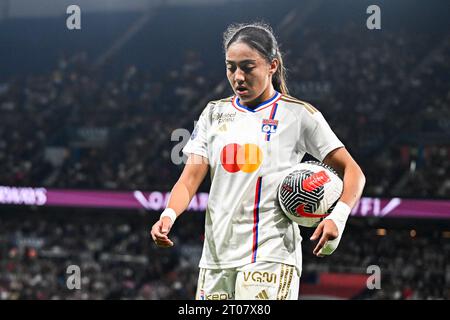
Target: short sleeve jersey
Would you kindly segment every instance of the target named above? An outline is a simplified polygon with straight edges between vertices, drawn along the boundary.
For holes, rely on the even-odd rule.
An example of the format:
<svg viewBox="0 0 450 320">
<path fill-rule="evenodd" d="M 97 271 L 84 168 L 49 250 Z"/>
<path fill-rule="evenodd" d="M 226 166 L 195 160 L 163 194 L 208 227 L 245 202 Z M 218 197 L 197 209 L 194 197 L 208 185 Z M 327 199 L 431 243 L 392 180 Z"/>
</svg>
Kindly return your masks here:
<svg viewBox="0 0 450 320">
<path fill-rule="evenodd" d="M 198 154 L 208 159 L 210 165 L 211 185 L 205 219 L 205 239 L 199 267 L 214 269 L 232 268 L 258 261 L 277 262 L 294 265 L 301 271 L 301 238 L 298 226 L 287 218 L 282 211 L 277 201 L 277 190 L 283 176 L 308 153 L 321 161 L 333 150 L 343 146 L 320 112 L 310 104 L 277 92 L 273 97 L 253 109 L 248 108 L 240 103 L 237 96 L 210 102 L 202 112 L 189 141 L 182 151 L 186 154 Z"/>
</svg>

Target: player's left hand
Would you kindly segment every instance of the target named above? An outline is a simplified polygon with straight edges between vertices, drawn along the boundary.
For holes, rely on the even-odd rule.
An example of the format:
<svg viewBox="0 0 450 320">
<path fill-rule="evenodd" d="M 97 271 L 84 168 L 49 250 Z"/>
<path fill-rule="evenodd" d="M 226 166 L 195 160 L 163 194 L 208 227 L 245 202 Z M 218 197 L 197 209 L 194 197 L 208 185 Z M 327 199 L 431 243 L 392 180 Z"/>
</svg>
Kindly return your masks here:
<svg viewBox="0 0 450 320">
<path fill-rule="evenodd" d="M 319 257 L 323 257 L 325 255 L 322 249 L 326 246 L 327 242 L 337 239 L 339 235 L 339 231 L 337 226 L 334 221 L 329 219 L 325 219 L 318 225 L 310 239 L 311 241 L 317 240 L 320 236 L 320 239 L 313 251 L 313 254 Z"/>
</svg>

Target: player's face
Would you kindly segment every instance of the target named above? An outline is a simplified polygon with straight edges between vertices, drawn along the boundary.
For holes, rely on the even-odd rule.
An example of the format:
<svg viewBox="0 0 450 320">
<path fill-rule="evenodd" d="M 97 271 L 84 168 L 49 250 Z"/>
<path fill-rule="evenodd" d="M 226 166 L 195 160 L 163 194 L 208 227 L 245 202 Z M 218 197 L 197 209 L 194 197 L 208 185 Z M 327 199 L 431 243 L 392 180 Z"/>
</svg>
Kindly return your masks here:
<svg viewBox="0 0 450 320">
<path fill-rule="evenodd" d="M 256 50 L 244 43 L 240 42 L 236 42 L 229 47 L 226 53 L 226 57 L 227 77 L 233 90 L 240 100 L 248 105 L 256 104 L 270 98 L 273 93 L 273 89 L 271 83 L 273 74 L 276 70 L 278 62 L 277 59 L 270 63 Z"/>
</svg>

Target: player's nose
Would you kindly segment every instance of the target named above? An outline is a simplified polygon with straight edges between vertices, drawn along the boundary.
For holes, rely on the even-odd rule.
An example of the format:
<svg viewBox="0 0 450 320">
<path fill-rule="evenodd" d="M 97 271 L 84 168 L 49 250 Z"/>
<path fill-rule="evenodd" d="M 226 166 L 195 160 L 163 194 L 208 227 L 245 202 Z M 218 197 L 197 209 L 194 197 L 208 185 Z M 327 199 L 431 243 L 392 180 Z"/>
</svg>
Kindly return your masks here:
<svg viewBox="0 0 450 320">
<path fill-rule="evenodd" d="M 243 71 L 239 69 L 237 69 L 234 76 L 235 77 L 235 81 L 239 84 L 242 84 L 245 80 L 245 75 Z"/>
</svg>

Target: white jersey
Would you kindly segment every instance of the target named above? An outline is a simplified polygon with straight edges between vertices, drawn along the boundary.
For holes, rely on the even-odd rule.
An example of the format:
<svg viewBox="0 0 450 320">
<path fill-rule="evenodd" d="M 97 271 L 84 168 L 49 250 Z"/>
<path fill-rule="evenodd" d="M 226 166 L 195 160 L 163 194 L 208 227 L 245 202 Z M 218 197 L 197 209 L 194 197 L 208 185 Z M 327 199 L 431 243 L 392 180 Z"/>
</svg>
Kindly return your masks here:
<svg viewBox="0 0 450 320">
<path fill-rule="evenodd" d="M 217 269 L 232 268 L 259 261 L 278 262 L 293 265 L 301 272 L 302 257 L 301 252 L 301 238 L 298 226 L 286 217 L 277 203 L 277 188 L 283 176 L 308 153 L 321 161 L 331 150 L 344 146 L 333 132 L 320 112 L 309 104 L 288 96 L 276 92 L 275 96 L 252 110 L 240 104 L 236 96 L 221 100 L 209 102 L 200 117 L 188 143 L 182 151 L 186 154 L 198 154 L 208 159 L 210 165 L 211 185 L 205 219 L 205 239 L 202 256 L 199 264 L 200 268 Z"/>
</svg>

